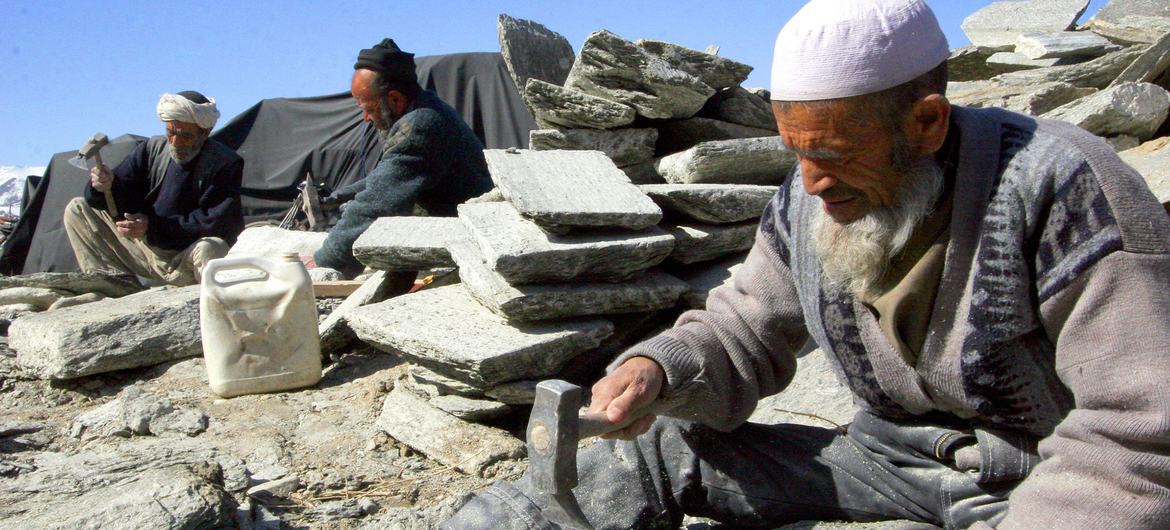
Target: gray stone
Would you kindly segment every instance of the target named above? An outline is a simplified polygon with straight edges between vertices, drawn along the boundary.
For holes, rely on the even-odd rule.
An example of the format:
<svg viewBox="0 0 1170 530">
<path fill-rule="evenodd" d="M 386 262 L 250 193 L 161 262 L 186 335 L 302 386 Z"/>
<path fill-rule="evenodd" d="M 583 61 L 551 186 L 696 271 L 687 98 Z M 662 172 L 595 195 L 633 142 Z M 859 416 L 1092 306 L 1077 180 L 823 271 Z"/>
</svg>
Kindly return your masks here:
<svg viewBox="0 0 1170 530">
<path fill-rule="evenodd" d="M 571 45 L 565 37 L 534 21 L 513 18 L 505 14 L 499 14 L 497 24 L 497 30 L 502 58 L 516 87 L 524 87 L 528 79 L 533 78 L 557 85 L 563 85 L 574 60 L 574 53 Z"/>
<path fill-rule="evenodd" d="M 1024 33 L 1065 31 L 1073 29 L 1078 19 L 1088 6 L 1090 0 L 1030 0 L 1026 1 L 1005 1 L 995 2 L 974 12 L 963 20 L 961 28 L 972 44 L 981 48 L 1001 51 L 1010 49 L 1015 43 L 1017 35 Z"/>
<path fill-rule="evenodd" d="M 657 172 L 657 159 L 652 158 L 644 162 L 620 168 L 630 180 L 633 184 L 654 184 L 665 183 L 665 179 Z"/>
<path fill-rule="evenodd" d="M 227 257 L 258 256 L 272 258 L 288 253 L 296 253 L 302 256 L 311 256 L 319 249 L 327 236 L 328 232 L 313 232 L 288 230 L 273 226 L 257 226 L 245 229 L 238 237 L 236 242 L 229 251 Z"/>
<path fill-rule="evenodd" d="M 1138 147 L 1126 150 L 1119 153 L 1120 158 L 1140 173 L 1157 199 L 1165 206 L 1170 205 L 1170 137 L 1163 137 L 1143 143 Z"/>
<path fill-rule="evenodd" d="M 540 381 L 532 380 L 518 381 L 505 383 L 495 386 L 485 391 L 486 395 L 503 403 L 514 405 L 531 405 L 534 401 L 536 387 Z"/>
<path fill-rule="evenodd" d="M 86 273 L 74 272 L 65 273 L 43 272 L 34 274 L 11 276 L 0 276 L 0 289 L 7 289 L 17 287 L 27 287 L 51 289 L 75 294 L 98 293 L 108 297 L 115 298 L 139 292 L 145 289 L 141 284 L 123 277 L 97 272 Z"/>
<path fill-rule="evenodd" d="M 784 181 L 788 172 L 797 160 L 795 154 L 788 150 L 779 136 L 763 138 L 752 138 L 706 142 L 697 145 L 685 151 L 664 157 L 657 163 L 657 170 L 668 182 L 679 184 L 693 184 L 704 183 L 778 185 Z"/>
<path fill-rule="evenodd" d="M 1127 82 L 1153 82 L 1170 69 L 1170 30 L 1155 42 L 1138 57 L 1123 71 L 1117 77 L 1109 86 L 1113 86 Z"/>
<path fill-rule="evenodd" d="M 35 421 L 29 421 L 16 420 L 0 422 L 0 437 L 9 437 L 24 434 L 30 434 L 39 432 L 50 426 L 46 423 Z"/>
<path fill-rule="evenodd" d="M 652 128 L 626 128 L 609 130 L 577 129 L 554 129 L 534 130 L 530 132 L 530 148 L 537 151 L 558 150 L 590 150 L 601 151 L 618 166 L 626 166 L 652 159 L 658 134 L 657 130 Z"/>
<path fill-rule="evenodd" d="M 39 310 L 44 310 L 48 308 L 58 300 L 64 296 L 68 296 L 67 292 L 39 287 L 10 287 L 12 288 L 0 289 L 0 305 L 27 304 L 34 306 Z"/>
<path fill-rule="evenodd" d="M 990 63 L 986 62 L 993 52 L 981 50 L 976 46 L 967 46 L 962 48 L 954 49 L 947 61 L 948 79 L 952 82 L 982 81 L 1004 73 L 1025 69 L 1026 67 Z"/>
<path fill-rule="evenodd" d="M 706 225 L 693 224 L 672 226 L 667 228 L 676 241 L 675 249 L 670 256 L 673 261 L 684 264 L 710 260 L 729 254 L 751 249 L 759 222 L 755 220 L 736 224 Z"/>
<path fill-rule="evenodd" d="M 690 119 L 665 122 L 658 126 L 659 136 L 656 148 L 658 153 L 672 153 L 684 150 L 704 142 L 745 138 L 770 137 L 777 135 L 775 127 L 769 128 L 750 127 L 725 121 L 702 117 L 696 117 Z"/>
<path fill-rule="evenodd" d="M 1044 114 L 1044 118 L 1063 120 L 1079 126 L 1098 136 L 1131 135 L 1143 140 L 1151 138 L 1165 120 L 1170 109 L 1170 96 L 1164 88 L 1148 83 L 1125 83 L 1099 92 L 1063 106 Z"/>
<path fill-rule="evenodd" d="M 345 279 L 344 275 L 339 271 L 333 268 L 317 266 L 307 270 L 312 283 L 325 282 L 340 281 Z"/>
<path fill-rule="evenodd" d="M 502 430 L 461 420 L 438 409 L 404 389 L 395 389 L 385 399 L 380 416 L 376 421 L 376 426 L 397 440 L 441 463 L 473 475 L 480 475 L 492 464 L 502 460 L 521 458 L 525 453 L 524 443 Z"/>
<path fill-rule="evenodd" d="M 1115 152 L 1120 152 L 1137 147 L 1143 143 L 1135 137 L 1126 135 L 1122 135 L 1106 138 L 1105 137 L 1106 142 L 1112 147 Z"/>
<path fill-rule="evenodd" d="M 383 217 L 376 220 L 353 243 L 353 256 L 367 266 L 377 270 L 394 271 L 415 271 L 454 266 L 446 247 L 448 241 L 463 240 L 468 237 L 461 223 L 453 217 L 425 217 L 401 216 L 397 217 Z"/>
<path fill-rule="evenodd" d="M 53 310 L 90 303 L 102 300 L 107 297 L 99 293 L 86 293 L 78 295 L 65 297 L 59 299 L 49 306 L 48 310 Z"/>
<path fill-rule="evenodd" d="M 1164 0 L 1110 0 L 1087 24 L 1095 32 L 1114 40 L 1147 43 L 1154 42 L 1170 31 L 1170 5 Z"/>
<path fill-rule="evenodd" d="M 552 320 L 589 315 L 612 314 L 652 311 L 673 306 L 686 287 L 684 283 L 661 271 L 651 271 L 634 279 L 618 283 L 608 282 L 511 285 L 487 266 L 477 248 L 468 242 L 450 249 L 459 265 L 459 272 L 463 285 L 475 299 L 494 312 L 512 321 L 529 321 Z"/>
<path fill-rule="evenodd" d="M 792 383 L 781 393 L 762 399 L 748 421 L 767 424 L 793 423 L 825 428 L 841 428 L 851 422 L 856 409 L 851 391 L 840 380 L 832 363 L 821 350 L 816 349 L 798 358 L 797 371 Z"/>
<path fill-rule="evenodd" d="M 1121 48 L 1097 34 L 1087 31 L 1067 31 L 1054 33 L 1027 33 L 1018 35 L 1014 51 L 1034 60 L 1067 57 L 1097 57 L 1112 51 L 1116 51 Z"/>
<path fill-rule="evenodd" d="M 1047 82 L 1062 82 L 1084 88 L 1103 88 L 1107 86 L 1147 49 L 1143 46 L 1131 46 L 1131 47 L 1096 58 L 1082 63 L 1012 72 L 996 76 L 991 80 L 1010 85 L 1036 85 Z"/>
<path fill-rule="evenodd" d="M 490 268 L 511 284 L 553 283 L 584 279 L 599 279 L 609 281 L 621 281 L 661 262 L 673 248 L 673 238 L 656 226 L 633 232 L 617 231 L 573 233 L 561 236 L 550 234 L 522 216 L 506 202 L 458 206 L 459 218 L 464 222 Z"/>
<path fill-rule="evenodd" d="M 199 320 L 199 285 L 182 288 L 162 288 L 124 297 L 27 316 L 15 321 L 9 329 L 10 347 L 17 352 L 17 361 L 23 369 L 42 378 L 67 379 L 128 368 L 149 366 L 176 359 L 202 355 Z"/>
<path fill-rule="evenodd" d="M 511 406 L 497 401 L 484 399 L 476 399 L 455 395 L 443 395 L 428 399 L 429 404 L 457 418 L 469 421 L 483 421 L 498 418 L 508 413 L 512 410 Z"/>
<path fill-rule="evenodd" d="M 524 87 L 523 95 L 525 101 L 532 111 L 538 123 L 545 123 L 572 128 L 608 129 L 622 127 L 633 122 L 636 116 L 636 110 L 631 106 L 586 93 L 575 89 L 558 86 L 535 79 L 530 79 Z"/>
<path fill-rule="evenodd" d="M 37 306 L 30 304 L 11 304 L 0 306 L 0 321 L 8 322 L 12 322 L 19 318 L 39 312 L 40 310 Z"/>
<path fill-rule="evenodd" d="M 1083 57 L 1065 57 L 1046 59 L 1032 59 L 1022 54 L 1014 52 L 996 52 L 987 59 L 988 63 L 1003 64 L 1032 68 L 1041 68 L 1081 63 L 1086 61 L 1087 59 Z"/>
<path fill-rule="evenodd" d="M 328 519 L 349 518 L 354 518 L 361 517 L 364 513 L 356 500 L 351 499 L 347 500 L 328 501 L 318 504 L 312 511 Z"/>
<path fill-rule="evenodd" d="M 354 310 L 349 319 L 351 327 L 361 339 L 381 349 L 395 353 L 437 372 L 484 388 L 510 380 L 538 378 L 553 374 L 577 354 L 595 347 L 613 331 L 613 324 L 603 319 L 583 319 L 552 324 L 511 324 L 478 303 L 461 286 L 447 286 L 415 292 Z"/>
<path fill-rule="evenodd" d="M 953 104 L 971 107 L 998 107 L 1030 115 L 1037 116 L 1095 92 L 1094 88 L 1080 88 L 1063 82 L 1047 82 L 1036 85 L 1004 85 L 991 81 L 976 81 L 960 83 L 948 83 L 947 98 Z"/>
<path fill-rule="evenodd" d="M 765 129 L 775 132 L 777 127 L 770 101 L 740 87 L 736 86 L 721 90 L 709 100 L 701 112 L 699 116 L 707 116 L 723 121 L 760 129 Z"/>
<path fill-rule="evenodd" d="M 646 51 L 641 47 L 608 31 L 599 31 L 590 35 L 583 44 L 564 87 L 573 89 L 634 107 L 641 116 L 653 119 L 675 119 L 693 116 L 715 91 L 697 77 L 677 68 L 662 58 Z"/>
<path fill-rule="evenodd" d="M 688 307 L 695 309 L 701 309 L 705 308 L 710 291 L 719 286 L 730 282 L 733 275 L 746 259 L 747 253 L 736 253 L 723 258 L 672 269 L 672 273 L 688 284 L 689 290 L 682 294 L 681 298 Z"/>
<path fill-rule="evenodd" d="M 341 350 L 355 338 L 347 323 L 346 318 L 349 312 L 356 308 L 372 303 L 380 302 L 385 299 L 391 283 L 386 281 L 386 273 L 382 271 L 377 271 L 363 282 L 362 286 L 352 293 L 319 324 L 319 331 L 321 351 L 324 356 Z"/>
<path fill-rule="evenodd" d="M 248 497 L 260 499 L 270 499 L 287 497 L 297 490 L 301 486 L 298 475 L 290 475 L 279 479 L 263 483 L 249 488 L 246 493 Z"/>
<path fill-rule="evenodd" d="M 753 69 L 751 66 L 707 52 L 702 52 L 671 43 L 655 40 L 639 39 L 634 44 L 643 50 L 663 60 L 672 67 L 694 76 L 713 89 L 718 90 L 739 85 L 746 80 Z"/>
<path fill-rule="evenodd" d="M 735 222 L 759 218 L 765 206 L 777 190 L 776 186 L 732 184 L 662 184 L 660 185 L 643 185 L 638 187 L 665 210 L 681 214 L 701 222 L 717 224 Z"/>
<path fill-rule="evenodd" d="M 488 167 L 493 179 L 505 197 L 523 214 L 540 224 L 574 227 L 613 227 L 637 230 L 653 226 L 661 220 L 662 212 L 653 202 L 636 188 L 608 157 L 598 151 L 540 151 L 511 150 L 484 150 Z"/>
<path fill-rule="evenodd" d="M 456 395 L 471 398 L 482 398 L 485 394 L 483 389 L 475 387 L 457 379 L 448 377 L 418 365 L 411 365 L 409 369 L 410 377 L 406 380 L 411 383 L 412 387 L 420 389 L 427 395 L 433 397 L 447 395 Z"/>
<path fill-rule="evenodd" d="M 208 418 L 201 410 L 185 407 L 176 409 L 167 398 L 146 393 L 138 386 L 131 386 L 123 390 L 116 399 L 77 416 L 73 421 L 70 429 L 71 435 L 84 441 L 115 436 L 120 437 L 173 434 L 193 436 L 206 430 Z"/>
<path fill-rule="evenodd" d="M 23 473 L 11 480 L 0 481 L 0 519 L 7 528 L 225 528 L 233 526 L 236 503 L 228 492 L 234 490 L 233 484 L 245 480 L 242 463 L 204 443 L 194 440 L 179 439 L 166 441 L 148 440 L 121 444 L 115 447 L 83 451 L 69 456 L 43 452 L 37 459 L 37 469 Z"/>
</svg>

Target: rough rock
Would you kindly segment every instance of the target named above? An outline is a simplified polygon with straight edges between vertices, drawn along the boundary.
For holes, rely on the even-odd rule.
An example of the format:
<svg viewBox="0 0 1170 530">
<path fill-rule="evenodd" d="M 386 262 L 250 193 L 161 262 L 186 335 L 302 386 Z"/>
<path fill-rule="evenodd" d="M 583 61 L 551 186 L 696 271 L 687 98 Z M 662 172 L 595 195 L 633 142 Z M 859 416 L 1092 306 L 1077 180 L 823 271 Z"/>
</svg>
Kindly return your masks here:
<svg viewBox="0 0 1170 530">
<path fill-rule="evenodd" d="M 748 421 L 767 424 L 792 423 L 828 428 L 837 428 L 851 423 L 856 409 L 851 391 L 841 383 L 831 362 L 821 350 L 815 349 L 798 358 L 796 375 L 789 387 L 780 393 L 761 400 Z"/>
<path fill-rule="evenodd" d="M 749 249 L 753 244 L 756 230 L 759 224 L 756 220 L 733 224 L 711 225 L 692 224 L 671 226 L 667 229 L 676 240 L 675 249 L 670 256 L 673 261 L 684 264 L 710 260 L 729 254 Z"/>
<path fill-rule="evenodd" d="M 1101 136 L 1130 135 L 1143 140 L 1151 138 L 1165 120 L 1170 109 L 1170 93 L 1158 86 L 1148 83 L 1125 83 L 1099 92 L 1045 113 L 1042 117 L 1067 121 L 1081 127 L 1094 134 Z"/>
<path fill-rule="evenodd" d="M 272 499 L 276 498 L 287 497 L 301 487 L 300 478 L 296 475 L 289 475 L 289 476 L 259 484 L 248 489 L 246 493 L 248 497 L 260 499 Z"/>
<path fill-rule="evenodd" d="M 313 283 L 326 282 L 341 281 L 345 279 L 344 275 L 339 271 L 335 269 L 327 267 L 318 266 L 308 269 L 308 272 L 310 279 Z"/>
<path fill-rule="evenodd" d="M 740 85 L 746 79 L 753 69 L 751 66 L 707 52 L 702 52 L 671 43 L 656 40 L 640 39 L 634 43 L 643 50 L 663 60 L 672 67 L 696 77 L 706 85 L 716 90 Z"/>
<path fill-rule="evenodd" d="M 770 137 L 777 135 L 775 127 L 767 128 L 751 127 L 716 119 L 701 117 L 696 117 L 691 119 L 670 121 L 662 123 L 658 126 L 659 135 L 656 147 L 656 153 L 666 154 L 677 152 L 687 149 L 704 142 L 745 138 Z"/>
<path fill-rule="evenodd" d="M 481 475 L 488 466 L 501 460 L 519 458 L 525 454 L 525 444 L 503 430 L 464 421 L 442 411 L 404 389 L 395 388 L 385 399 L 380 416 L 376 421 L 376 426 L 397 440 L 437 461 L 472 475 Z"/>
<path fill-rule="evenodd" d="M 350 326 L 361 339 L 381 349 L 395 353 L 437 372 L 485 388 L 510 380 L 538 378 L 553 374 L 577 354 L 595 347 L 613 331 L 613 324 L 603 319 L 583 319 L 546 324 L 510 324 L 471 298 L 461 286 L 446 286 L 440 288 L 420 291 L 354 310 L 349 317 Z"/>
<path fill-rule="evenodd" d="M 372 303 L 380 302 L 385 299 L 391 283 L 386 281 L 386 272 L 378 271 L 364 281 L 362 285 L 352 293 L 319 324 L 319 332 L 322 355 L 326 355 L 341 350 L 355 338 L 347 323 L 346 318 L 349 312 L 356 308 Z"/>
<path fill-rule="evenodd" d="M 48 308 L 58 300 L 64 296 L 68 296 L 67 292 L 51 289 L 36 287 L 10 287 L 12 288 L 0 289 L 0 305 L 28 304 L 37 308 L 37 310 L 44 310 Z"/>
<path fill-rule="evenodd" d="M 1076 64 L 1083 62 L 1088 59 L 1081 57 L 1063 57 L 1044 59 L 1032 59 L 1022 54 L 1014 52 L 996 52 L 987 59 L 987 63 L 1010 65 L 1031 68 L 1042 68 L 1065 65 Z"/>
<path fill-rule="evenodd" d="M 1170 69 L 1170 30 L 1155 42 L 1139 56 L 1123 71 L 1119 74 L 1110 85 L 1110 87 L 1127 82 L 1154 82 Z M 1166 89 L 1166 84 L 1161 85 Z"/>
<path fill-rule="evenodd" d="M 706 142 L 697 145 L 685 151 L 664 157 L 657 163 L 657 170 L 668 182 L 679 184 L 715 183 L 734 184 L 778 185 L 783 182 L 797 157 L 785 147 L 780 136 L 763 138 L 752 138 Z"/>
<path fill-rule="evenodd" d="M 377 270 L 394 271 L 414 271 L 453 266 L 453 262 L 445 247 L 449 241 L 464 240 L 468 237 L 461 223 L 453 217 L 426 217 L 401 216 L 397 217 L 383 217 L 376 220 L 353 243 L 353 256 L 367 266 Z"/>
<path fill-rule="evenodd" d="M 982 81 L 993 77 L 997 75 L 1023 69 L 1022 67 L 998 64 L 990 64 L 986 61 L 994 52 L 981 50 L 976 46 L 967 46 L 962 48 L 953 49 L 947 61 L 948 79 L 952 82 Z"/>
<path fill-rule="evenodd" d="M 706 301 L 711 290 L 730 281 L 733 275 L 746 259 L 747 253 L 736 253 L 723 258 L 672 269 L 671 272 L 677 277 L 688 284 L 689 289 L 680 296 L 683 301 L 689 307 L 695 309 L 702 309 L 706 307 Z"/>
<path fill-rule="evenodd" d="M 635 164 L 651 159 L 654 153 L 658 132 L 652 128 L 627 128 L 610 130 L 574 129 L 552 129 L 534 130 L 530 132 L 530 148 L 537 151 L 560 150 L 592 150 L 601 151 L 619 167 Z"/>
<path fill-rule="evenodd" d="M 124 277 L 96 272 L 87 273 L 75 272 L 63 273 L 44 272 L 25 275 L 9 276 L 0 276 L 0 289 L 7 289 L 17 287 L 44 288 L 76 294 L 97 293 L 113 298 L 121 297 L 141 291 L 146 289 L 136 281 L 132 281 Z"/>
<path fill-rule="evenodd" d="M 75 418 L 70 428 L 72 436 L 85 440 L 116 436 L 120 437 L 173 434 L 193 436 L 207 429 L 208 417 L 198 409 L 184 408 L 175 408 L 167 398 L 149 394 L 136 386 L 131 386 L 123 390 L 116 399 L 80 415 Z"/>
<path fill-rule="evenodd" d="M 636 116 L 636 110 L 628 105 L 616 102 L 580 91 L 551 84 L 535 79 L 530 79 L 525 86 L 523 95 L 525 101 L 532 111 L 538 123 L 547 123 L 570 128 L 583 128 L 608 129 L 626 126 L 633 122 Z"/>
<path fill-rule="evenodd" d="M 1113 149 L 1115 152 L 1119 152 L 1138 147 L 1142 142 L 1135 137 L 1126 135 L 1122 135 L 1106 138 L 1104 139 Z"/>
<path fill-rule="evenodd" d="M 12 304 L 0 306 L 0 320 L 5 326 L 19 318 L 39 312 L 40 308 L 32 304 Z"/>
<path fill-rule="evenodd" d="M 598 151 L 542 151 L 505 149 L 484 151 L 488 167 L 493 179 L 505 197 L 523 214 L 540 224 L 570 227 L 614 227 L 638 230 L 653 226 L 661 220 L 662 212 L 653 202 L 636 188 L 608 157 Z"/>
<path fill-rule="evenodd" d="M 468 243 L 452 246 L 451 251 L 457 262 L 462 283 L 475 299 L 494 312 L 512 321 L 552 320 L 589 315 L 612 314 L 652 311 L 673 306 L 681 293 L 686 290 L 686 284 L 661 271 L 650 271 L 636 278 L 618 283 L 608 282 L 512 285 L 490 269 L 475 246 Z"/>
<path fill-rule="evenodd" d="M 1110 0 L 1087 24 L 1094 32 L 1114 40 L 1145 43 L 1154 42 L 1170 31 L 1170 5 L 1163 0 Z"/>
<path fill-rule="evenodd" d="M 990 81 L 975 81 L 971 82 L 948 83 L 947 98 L 953 104 L 971 107 L 998 107 L 1034 116 L 1038 116 L 1056 108 L 1096 92 L 1094 88 L 1079 88 L 1067 83 L 1057 82 L 1048 82 L 1035 85 L 1004 85 Z"/>
<path fill-rule="evenodd" d="M 1077 21 L 1088 6 L 1090 0 L 1029 0 L 1027 1 L 1005 1 L 995 2 L 967 16 L 961 24 L 961 28 L 972 44 L 984 49 L 1004 51 L 1014 46 L 1017 35 L 1024 33 L 1069 31 L 1074 28 Z"/>
<path fill-rule="evenodd" d="M 428 399 L 429 404 L 459 419 L 470 421 L 483 421 L 501 417 L 512 410 L 511 406 L 497 401 L 486 399 L 476 399 L 455 395 L 443 395 Z"/>
<path fill-rule="evenodd" d="M 505 14 L 500 14 L 497 23 L 497 30 L 502 58 L 516 87 L 524 87 L 528 79 L 532 78 L 562 86 L 574 61 L 574 53 L 571 45 L 565 37 L 534 21 L 513 18 Z"/>
<path fill-rule="evenodd" d="M 201 339 L 199 333 L 199 285 L 182 288 L 162 288 L 124 297 L 27 316 L 14 322 L 9 330 L 10 347 L 17 352 L 18 363 L 23 369 L 42 378 L 67 379 L 128 368 L 147 366 L 201 354 Z"/>
<path fill-rule="evenodd" d="M 777 186 L 769 186 L 734 184 L 664 184 L 660 185 L 643 185 L 638 187 L 665 210 L 681 214 L 701 222 L 717 224 L 734 222 L 760 218 L 764 207 L 777 190 Z"/>
<path fill-rule="evenodd" d="M 419 389 L 428 396 L 455 395 L 472 398 L 482 398 L 485 394 L 484 390 L 470 385 L 462 381 L 442 375 L 418 365 L 411 365 L 409 369 L 409 381 L 413 388 Z"/>
<path fill-rule="evenodd" d="M 259 256 L 272 258 L 288 253 L 296 253 L 302 256 L 313 255 L 321 246 L 328 234 L 327 232 L 313 232 L 288 230 L 273 226 L 257 226 L 245 229 L 238 237 L 236 242 L 229 251 L 227 257 Z"/>
<path fill-rule="evenodd" d="M 48 310 L 53 310 L 85 304 L 105 299 L 106 297 L 99 293 L 87 293 L 78 295 L 65 297 L 59 299 L 49 306 Z"/>
<path fill-rule="evenodd" d="M 665 179 L 658 173 L 656 167 L 658 160 L 653 158 L 644 162 L 620 168 L 630 180 L 633 184 L 656 184 L 665 183 Z"/>
<path fill-rule="evenodd" d="M 551 283 L 582 279 L 600 279 L 608 281 L 621 281 L 661 262 L 673 249 L 673 238 L 656 226 L 633 232 L 619 231 L 572 233 L 561 236 L 549 234 L 534 223 L 525 219 L 507 203 L 462 204 L 458 208 L 459 215 L 491 269 L 513 284 Z"/>
<path fill-rule="evenodd" d="M 699 116 L 708 117 L 723 121 L 760 129 L 765 129 L 776 132 L 776 124 L 770 101 L 737 86 L 721 90 L 711 98 L 700 112 Z"/>
<path fill-rule="evenodd" d="M 1170 207 L 1170 137 L 1162 137 L 1147 142 L 1137 147 L 1119 152 L 1120 158 L 1141 174 L 1156 197 L 1164 206 Z"/>
<path fill-rule="evenodd" d="M 7 528 L 232 528 L 236 503 L 228 492 L 241 483 L 246 484 L 242 463 L 206 444 L 193 440 L 147 440 L 69 455 L 42 453 L 37 459 L 36 469 L 11 480 L 0 481 L 0 518 Z"/>
<path fill-rule="evenodd" d="M 677 68 L 664 59 L 648 52 L 643 48 L 608 31 L 599 31 L 591 34 L 584 42 L 564 86 L 573 89 L 634 107 L 639 115 L 653 119 L 675 119 L 693 116 L 715 91 L 697 77 Z"/>
<path fill-rule="evenodd" d="M 1097 57 L 1111 51 L 1116 51 L 1121 48 L 1095 33 L 1084 31 L 1067 31 L 1054 33 L 1030 33 L 1022 34 L 1017 37 L 1014 51 L 1031 59 L 1045 59 L 1065 57 Z"/>
<path fill-rule="evenodd" d="M 1131 47 L 1096 58 L 1082 63 L 1006 73 L 993 77 L 992 80 L 1003 84 L 1026 85 L 1035 85 L 1047 82 L 1064 82 L 1078 87 L 1091 88 L 1105 88 L 1123 71 L 1144 52 L 1146 46 L 1131 46 Z"/>
<path fill-rule="evenodd" d="M 534 403 L 535 391 L 539 381 L 531 380 L 525 381 L 517 381 L 500 384 L 484 391 L 486 395 L 503 403 L 514 405 L 529 405 Z"/>
</svg>

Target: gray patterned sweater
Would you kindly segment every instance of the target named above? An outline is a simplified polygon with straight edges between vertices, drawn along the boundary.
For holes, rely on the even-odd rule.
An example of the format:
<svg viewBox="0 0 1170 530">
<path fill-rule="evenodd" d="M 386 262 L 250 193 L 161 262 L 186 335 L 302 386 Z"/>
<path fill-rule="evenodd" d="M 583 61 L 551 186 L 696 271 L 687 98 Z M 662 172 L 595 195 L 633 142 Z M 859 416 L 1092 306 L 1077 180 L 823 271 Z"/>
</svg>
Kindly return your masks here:
<svg viewBox="0 0 1170 530">
<path fill-rule="evenodd" d="M 731 284 L 712 292 L 706 309 L 684 313 L 674 328 L 625 352 L 614 365 L 633 355 L 655 358 L 668 375 L 663 397 L 684 403 L 671 414 L 730 430 L 747 419 L 759 398 L 781 391 L 795 374 L 794 354 L 811 338 L 834 360 L 860 405 L 887 416 L 950 415 L 978 425 L 1039 437 L 1039 463 L 1011 495 L 1008 513 L 999 528 L 1170 528 L 1170 219 L 1137 173 L 1121 162 L 1104 142 L 1068 124 L 1037 120 L 1000 110 L 953 108 L 952 126 L 959 126 L 960 144 L 949 248 L 922 355 L 909 366 L 883 336 L 875 318 L 848 294 L 823 289 L 811 224 L 821 200 L 803 193 L 797 169 L 766 208 L 753 249 Z"/>
</svg>

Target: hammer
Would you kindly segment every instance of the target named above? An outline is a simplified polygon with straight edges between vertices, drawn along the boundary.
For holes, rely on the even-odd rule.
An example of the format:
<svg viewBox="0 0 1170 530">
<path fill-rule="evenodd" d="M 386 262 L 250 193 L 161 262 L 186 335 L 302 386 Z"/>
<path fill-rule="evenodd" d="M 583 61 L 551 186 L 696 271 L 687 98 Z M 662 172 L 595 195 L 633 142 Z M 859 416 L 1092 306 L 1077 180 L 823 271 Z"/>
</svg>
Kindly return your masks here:
<svg viewBox="0 0 1170 530">
<path fill-rule="evenodd" d="M 527 430 L 527 445 L 529 457 L 528 475 L 534 487 L 550 496 L 551 502 L 544 515 L 568 530 L 594 530 L 585 517 L 572 491 L 578 481 L 576 461 L 578 440 L 619 430 L 646 415 L 665 411 L 670 406 L 658 400 L 644 409 L 630 414 L 626 421 L 616 424 L 609 422 L 604 412 L 578 415 L 582 399 L 582 391 L 580 387 L 561 380 L 545 380 L 537 385 L 534 403 Z"/>
<path fill-rule="evenodd" d="M 108 137 L 104 133 L 98 132 L 91 136 L 78 150 L 77 158 L 83 161 L 93 158 L 96 163 L 95 167 L 101 166 L 102 162 L 100 153 L 100 149 L 109 144 Z M 117 210 L 111 190 L 107 190 L 103 195 L 105 196 L 107 208 L 112 218 L 116 221 L 118 218 Z"/>
</svg>

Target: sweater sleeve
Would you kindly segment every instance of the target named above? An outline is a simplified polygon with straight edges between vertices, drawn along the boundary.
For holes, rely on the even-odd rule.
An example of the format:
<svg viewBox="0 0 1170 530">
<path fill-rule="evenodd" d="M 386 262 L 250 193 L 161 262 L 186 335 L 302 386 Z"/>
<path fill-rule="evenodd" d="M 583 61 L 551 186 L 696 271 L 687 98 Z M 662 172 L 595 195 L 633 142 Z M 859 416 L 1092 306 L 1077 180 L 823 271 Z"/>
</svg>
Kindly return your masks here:
<svg viewBox="0 0 1170 530">
<path fill-rule="evenodd" d="M 669 415 L 697 421 L 722 430 L 731 430 L 746 421 L 760 398 L 780 391 L 791 381 L 796 368 L 795 355 L 808 339 L 800 304 L 790 270 L 778 254 L 772 235 L 760 229 L 748 257 L 731 282 L 711 291 L 705 310 L 693 310 L 682 314 L 672 329 L 632 347 L 611 364 L 611 370 L 634 355 L 652 358 L 664 368 L 667 382 L 661 398 L 676 403 Z"/>
<path fill-rule="evenodd" d="M 141 212 L 144 208 L 144 199 L 150 187 L 149 176 L 150 167 L 148 151 L 148 142 L 143 141 L 111 171 L 114 178 L 110 192 L 113 196 L 120 215 L 126 212 Z M 97 210 L 106 210 L 105 193 L 94 190 L 87 176 L 84 194 L 86 203 Z"/>
<path fill-rule="evenodd" d="M 147 230 L 147 241 L 153 245 L 159 246 L 160 241 L 184 241 L 193 240 L 203 237 L 220 237 L 231 243 L 238 233 L 242 220 L 242 212 L 240 194 L 244 161 L 238 158 L 234 163 L 228 164 L 221 168 L 209 178 L 208 183 L 199 198 L 198 207 L 186 214 L 165 215 L 149 214 Z"/>
</svg>

